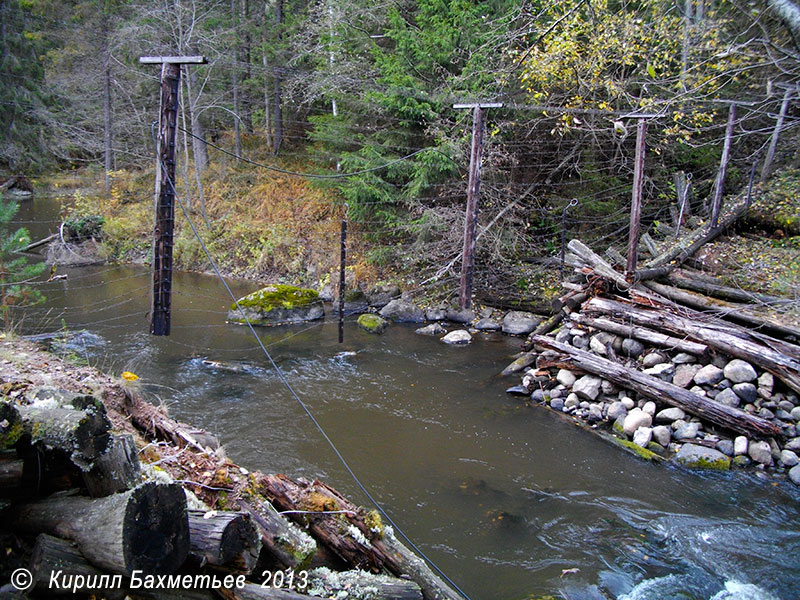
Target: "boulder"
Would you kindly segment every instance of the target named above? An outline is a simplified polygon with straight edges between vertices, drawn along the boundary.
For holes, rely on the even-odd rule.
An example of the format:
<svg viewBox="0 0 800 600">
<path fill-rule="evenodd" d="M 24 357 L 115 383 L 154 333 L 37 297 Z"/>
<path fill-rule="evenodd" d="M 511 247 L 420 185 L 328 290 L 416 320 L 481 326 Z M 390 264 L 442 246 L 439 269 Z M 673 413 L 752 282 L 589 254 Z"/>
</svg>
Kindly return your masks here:
<svg viewBox="0 0 800 600">
<path fill-rule="evenodd" d="M 511 311 L 504 316 L 502 327 L 503 332 L 510 335 L 526 335 L 532 332 L 542 320 L 529 312 L 517 311 Z"/>
<path fill-rule="evenodd" d="M 457 309 L 451 308 L 446 311 L 446 320 L 450 321 L 450 322 L 463 324 L 472 322 L 476 316 L 474 311 L 470 309 Z"/>
<path fill-rule="evenodd" d="M 557 381 L 561 384 L 567 387 L 572 387 L 576 380 L 576 377 L 572 371 L 565 369 L 560 369 L 556 377 Z"/>
<path fill-rule="evenodd" d="M 637 445 L 644 448 L 649 444 L 652 439 L 653 430 L 649 427 L 640 427 L 634 432 L 632 442 Z"/>
<path fill-rule="evenodd" d="M 731 457 L 734 456 L 734 441 L 727 439 L 722 439 L 717 442 L 716 447 L 718 450 L 727 456 Z"/>
<path fill-rule="evenodd" d="M 324 312 L 323 303 L 316 291 L 295 286 L 274 283 L 237 300 L 241 310 L 237 309 L 235 304 L 231 306 L 227 316 L 228 321 L 235 323 L 244 323 L 248 321 L 253 325 L 266 326 L 304 322 L 324 318 Z"/>
<path fill-rule="evenodd" d="M 646 413 L 639 408 L 633 408 L 626 416 L 623 423 L 623 430 L 626 435 L 631 436 L 635 431 L 641 427 L 650 427 L 652 423 L 652 418 L 650 414 Z"/>
<path fill-rule="evenodd" d="M 599 396 L 601 388 L 601 379 L 591 375 L 586 375 L 575 381 L 572 387 L 572 391 L 579 396 L 587 399 L 593 401 Z"/>
<path fill-rule="evenodd" d="M 724 377 L 734 383 L 740 383 L 753 381 L 757 379 L 757 373 L 751 364 L 741 359 L 735 359 L 727 363 L 724 369 Z"/>
<path fill-rule="evenodd" d="M 380 316 L 388 320 L 399 322 L 405 322 L 420 323 L 425 321 L 425 315 L 422 310 L 412 302 L 403 298 L 399 298 L 391 301 L 381 309 Z"/>
<path fill-rule="evenodd" d="M 695 439 L 699 432 L 699 424 L 694 422 L 690 422 L 684 424 L 676 429 L 673 438 L 677 441 L 686 441 Z"/>
<path fill-rule="evenodd" d="M 379 285 L 369 290 L 366 296 L 369 306 L 380 309 L 387 305 L 390 301 L 401 296 L 401 291 L 398 286 L 391 284 L 386 284 L 384 285 Z"/>
<path fill-rule="evenodd" d="M 765 441 L 754 441 L 749 444 L 748 453 L 749 456 L 753 461 L 766 466 L 770 466 L 773 464 L 772 451 L 770 444 Z"/>
<path fill-rule="evenodd" d="M 662 354 L 658 352 L 651 352 L 644 357 L 642 363 L 643 368 L 649 368 L 661 363 L 666 362 L 666 357 Z"/>
<path fill-rule="evenodd" d="M 425 310 L 425 319 L 429 321 L 441 321 L 446 320 L 447 314 L 446 308 L 442 307 L 432 307 Z"/>
<path fill-rule="evenodd" d="M 652 416 L 654 416 L 656 412 L 657 408 L 655 402 L 651 401 L 647 401 L 642 407 L 642 410 Z"/>
<path fill-rule="evenodd" d="M 700 469 L 728 470 L 730 467 L 730 460 L 726 455 L 715 449 L 693 444 L 684 444 L 675 456 L 675 460 L 687 468 Z"/>
<path fill-rule="evenodd" d="M 660 411 L 656 414 L 655 421 L 658 423 L 670 423 L 677 420 L 684 419 L 686 416 L 685 412 L 681 409 L 676 407 L 672 407 Z"/>
<path fill-rule="evenodd" d="M 658 425 L 652 429 L 653 435 L 653 439 L 664 448 L 668 447 L 671 440 L 672 434 L 670 427 L 662 425 Z"/>
<path fill-rule="evenodd" d="M 679 353 L 673 357 L 672 362 L 676 364 L 687 364 L 696 362 L 696 357 L 690 354 L 686 353 Z"/>
<path fill-rule="evenodd" d="M 447 344 L 454 345 L 464 345 L 470 343 L 472 336 L 468 331 L 464 330 L 456 330 L 452 331 L 441 338 L 441 341 Z"/>
<path fill-rule="evenodd" d="M 710 364 L 701 368 L 694 376 L 694 382 L 699 385 L 714 385 L 720 382 L 724 377 L 723 370 L 712 364 Z"/>
<path fill-rule="evenodd" d="M 481 331 L 497 331 L 501 329 L 501 325 L 495 321 L 490 318 L 482 318 L 474 324 L 475 329 Z"/>
<path fill-rule="evenodd" d="M 609 421 L 615 421 L 622 416 L 626 416 L 628 411 L 625 407 L 622 402 L 618 401 L 611 403 L 607 412 L 607 417 Z"/>
<path fill-rule="evenodd" d="M 748 453 L 749 439 L 745 436 L 737 436 L 734 440 L 734 455 L 737 456 L 743 455 L 747 455 Z"/>
<path fill-rule="evenodd" d="M 788 475 L 790 480 L 796 485 L 800 485 L 800 465 L 792 467 L 789 471 Z"/>
<path fill-rule="evenodd" d="M 660 363 L 643 371 L 645 374 L 665 380 L 670 380 L 675 372 L 675 365 L 666 361 L 665 363 Z"/>
<path fill-rule="evenodd" d="M 364 330 L 370 333 L 377 334 L 383 333 L 388 325 L 388 322 L 379 316 L 371 313 L 366 313 L 359 316 L 357 320 L 357 325 Z"/>
<path fill-rule="evenodd" d="M 562 411 L 564 407 L 564 400 L 560 398 L 553 398 L 550 402 L 550 407 L 555 410 L 560 411 Z"/>
<path fill-rule="evenodd" d="M 787 467 L 793 467 L 800 464 L 800 460 L 795 452 L 789 450 L 783 449 L 780 454 L 780 463 Z"/>
<path fill-rule="evenodd" d="M 369 310 L 369 306 L 366 295 L 359 289 L 346 289 L 344 297 L 344 310 L 345 314 L 363 313 Z M 335 313 L 339 313 L 339 299 L 338 296 L 333 300 L 332 309 Z"/>
<path fill-rule="evenodd" d="M 675 385 L 686 389 L 693 381 L 694 377 L 701 368 L 701 366 L 696 364 L 679 364 L 676 368 L 672 382 Z"/>
<path fill-rule="evenodd" d="M 757 387 L 752 383 L 747 382 L 745 383 L 735 383 L 732 388 L 736 395 L 746 403 L 753 403 L 758 399 Z"/>
<path fill-rule="evenodd" d="M 644 345 L 637 340 L 631 338 L 627 338 L 622 341 L 622 353 L 626 356 L 633 358 L 637 358 L 641 355 L 644 350 Z"/>
<path fill-rule="evenodd" d="M 718 402 L 732 407 L 738 407 L 740 403 L 740 397 L 730 388 L 723 390 L 716 395 L 714 399 Z"/>
<path fill-rule="evenodd" d="M 535 362 L 536 358 L 536 354 L 532 352 L 527 352 L 519 356 L 502 371 L 501 375 L 506 376 L 521 371 Z M 442 326 L 437 323 L 427 326 L 429 327 L 436 325 L 444 329 Z"/>
<path fill-rule="evenodd" d="M 435 322 L 423 327 L 416 329 L 415 333 L 422 335 L 438 336 L 447 332 L 444 326 L 437 322 Z"/>
</svg>

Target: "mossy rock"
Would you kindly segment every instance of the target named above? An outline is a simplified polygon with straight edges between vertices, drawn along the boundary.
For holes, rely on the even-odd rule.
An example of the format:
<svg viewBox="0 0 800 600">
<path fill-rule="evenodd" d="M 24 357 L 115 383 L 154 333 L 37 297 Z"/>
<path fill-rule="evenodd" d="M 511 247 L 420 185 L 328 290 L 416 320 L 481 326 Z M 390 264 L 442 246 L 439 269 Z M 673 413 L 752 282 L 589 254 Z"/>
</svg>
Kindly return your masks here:
<svg viewBox="0 0 800 600">
<path fill-rule="evenodd" d="M 730 469 L 731 459 L 717 450 L 692 444 L 684 444 L 674 458 L 679 463 L 685 467 L 692 469 L 715 470 L 722 470 L 726 471 Z"/>
<path fill-rule="evenodd" d="M 237 309 L 235 304 L 231 305 L 228 315 L 228 321 L 236 323 L 244 323 L 248 320 L 251 324 L 264 326 L 295 323 L 321 319 L 324 318 L 324 308 L 318 293 L 314 290 L 281 284 L 274 284 L 261 289 L 238 300 L 241 311 Z"/>
<path fill-rule="evenodd" d="M 370 333 L 378 334 L 383 333 L 389 323 L 379 316 L 374 314 L 366 313 L 359 316 L 357 320 L 357 325 L 366 331 Z"/>
<path fill-rule="evenodd" d="M 664 459 L 654 452 L 646 448 L 640 446 L 632 442 L 632 441 L 620 439 L 612 436 L 612 438 L 618 445 L 639 457 L 645 460 L 652 461 L 660 461 Z"/>
</svg>

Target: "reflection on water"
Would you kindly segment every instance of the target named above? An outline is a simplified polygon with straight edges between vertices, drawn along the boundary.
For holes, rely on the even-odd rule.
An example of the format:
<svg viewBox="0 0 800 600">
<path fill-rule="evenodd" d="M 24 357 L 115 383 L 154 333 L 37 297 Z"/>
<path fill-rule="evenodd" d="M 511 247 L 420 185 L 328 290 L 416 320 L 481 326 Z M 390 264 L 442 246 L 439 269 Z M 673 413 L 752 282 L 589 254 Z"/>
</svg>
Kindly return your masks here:
<svg viewBox="0 0 800 600">
<path fill-rule="evenodd" d="M 616 599 L 790 600 L 797 597 L 800 580 L 800 496 L 790 484 L 774 485 L 742 474 L 689 474 L 670 466 L 645 464 L 537 407 L 531 407 L 503 394 L 508 381 L 495 377 L 517 350 L 520 341 L 497 335 L 479 335 L 469 347 L 452 347 L 413 333 L 413 327 L 394 326 L 381 336 L 369 335 L 348 322 L 343 345 L 338 344 L 336 323 L 261 329 L 258 333 L 291 383 L 365 483 L 411 538 L 474 598 L 521 599 L 550 593 L 572 600 Z M 219 433 L 231 458 L 252 469 L 325 478 L 357 502 L 366 502 L 337 459 L 272 371 L 246 328 L 224 323 L 229 301 L 215 279 L 195 274 L 175 274 L 172 336 L 159 339 L 146 334 L 150 276 L 143 268 L 106 266 L 64 270 L 69 278 L 42 286 L 49 302 L 26 315 L 24 326 L 29 333 L 67 328 L 87 331 L 60 349 L 113 373 L 135 371 L 148 394 L 167 403 L 172 415 Z M 231 282 L 237 295 L 256 289 L 253 283 Z"/>
</svg>

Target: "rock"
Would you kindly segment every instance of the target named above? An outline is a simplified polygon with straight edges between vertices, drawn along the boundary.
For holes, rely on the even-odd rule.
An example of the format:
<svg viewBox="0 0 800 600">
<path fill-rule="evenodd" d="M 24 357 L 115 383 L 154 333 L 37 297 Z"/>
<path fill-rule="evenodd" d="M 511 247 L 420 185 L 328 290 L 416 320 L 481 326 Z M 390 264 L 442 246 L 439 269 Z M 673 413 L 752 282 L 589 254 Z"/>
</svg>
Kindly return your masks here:
<svg viewBox="0 0 800 600">
<path fill-rule="evenodd" d="M 370 333 L 377 334 L 383 333 L 388 325 L 388 322 L 379 316 L 374 314 L 366 313 L 359 316 L 357 320 L 357 325 L 361 328 Z"/>
<path fill-rule="evenodd" d="M 734 383 L 740 383 L 754 381 L 757 377 L 757 373 L 750 363 L 740 359 L 734 359 L 728 363 L 724 368 L 724 377 Z"/>
<path fill-rule="evenodd" d="M 793 451 L 800 451 L 800 437 L 795 437 L 789 440 L 784 445 L 784 449 L 789 449 Z"/>
<path fill-rule="evenodd" d="M 580 405 L 580 400 L 578 396 L 574 393 L 570 393 L 567 397 L 564 404 L 565 409 L 574 408 Z"/>
<path fill-rule="evenodd" d="M 451 322 L 463 324 L 466 323 L 470 323 L 474 320 L 476 316 L 474 311 L 470 309 L 462 309 L 464 310 L 450 308 L 446 312 L 446 319 Z"/>
<path fill-rule="evenodd" d="M 666 358 L 663 354 L 656 352 L 651 352 L 645 356 L 642 362 L 642 366 L 645 368 L 650 368 L 656 365 L 661 363 L 666 362 Z"/>
<path fill-rule="evenodd" d="M 529 312 L 517 311 L 511 311 L 503 317 L 502 332 L 511 335 L 526 335 L 532 332 L 542 320 Z"/>
<path fill-rule="evenodd" d="M 790 413 L 792 417 L 795 421 L 800 421 L 800 407 L 796 407 L 792 409 Z"/>
<path fill-rule="evenodd" d="M 565 369 L 560 369 L 556 377 L 557 381 L 561 384 L 567 387 L 572 387 L 576 380 L 576 376 L 574 375 L 572 371 Z"/>
<path fill-rule="evenodd" d="M 535 362 L 537 354 L 531 352 L 526 352 L 517 358 L 502 371 L 501 375 L 506 376 L 521 371 Z M 431 325 L 427 326 L 431 328 Z M 437 323 L 436 325 L 441 326 Z"/>
<path fill-rule="evenodd" d="M 800 460 L 795 452 L 789 450 L 783 449 L 780 454 L 780 463 L 787 467 L 793 467 L 800 464 Z"/>
<path fill-rule="evenodd" d="M 675 371 L 675 365 L 671 363 L 660 363 L 643 371 L 643 372 L 648 375 L 666 380 L 672 377 Z"/>
<path fill-rule="evenodd" d="M 767 390 L 771 393 L 774 387 L 774 376 L 768 372 L 764 372 L 757 380 L 758 387 Z"/>
<path fill-rule="evenodd" d="M 559 398 L 553 398 L 550 402 L 550 407 L 555 410 L 562 411 L 565 403 L 563 399 Z"/>
<path fill-rule="evenodd" d="M 357 289 L 346 289 L 344 300 L 344 312 L 347 314 L 364 313 L 369 310 L 369 305 L 366 296 L 361 290 L 356 288 Z M 332 308 L 335 313 L 339 313 L 339 300 L 337 296 L 333 301 Z"/>
<path fill-rule="evenodd" d="M 590 349 L 597 354 L 604 356 L 608 355 L 606 346 L 598 334 L 590 338 L 589 345 Z"/>
<path fill-rule="evenodd" d="M 673 384 L 686 389 L 693 381 L 694 377 L 701 368 L 701 366 L 696 364 L 679 364 L 676 368 L 672 382 Z"/>
<path fill-rule="evenodd" d="M 610 404 L 607 413 L 607 417 L 609 421 L 615 421 L 621 416 L 627 415 L 627 410 L 621 401 L 617 401 Z"/>
<path fill-rule="evenodd" d="M 745 467 L 751 464 L 751 460 L 748 456 L 744 455 L 738 455 L 740 456 L 735 456 L 732 462 L 735 465 L 739 467 Z"/>
<path fill-rule="evenodd" d="M 722 439 L 717 442 L 716 446 L 717 450 L 730 457 L 734 456 L 734 441 L 726 439 Z"/>
<path fill-rule="evenodd" d="M 593 423 L 599 422 L 603 420 L 602 405 L 598 404 L 591 404 L 589 408 L 588 414 L 586 418 L 588 422 Z"/>
<path fill-rule="evenodd" d="M 440 307 L 433 307 L 425 310 L 425 319 L 429 321 L 441 321 L 446 320 L 447 312 L 446 308 Z"/>
<path fill-rule="evenodd" d="M 740 398 L 732 389 L 728 388 L 723 390 L 716 395 L 714 399 L 718 402 L 733 407 L 738 407 L 740 404 Z"/>
<path fill-rule="evenodd" d="M 795 405 L 791 402 L 787 400 L 783 400 L 779 402 L 778 403 L 778 408 L 779 408 L 787 412 L 791 412 L 795 407 Z"/>
<path fill-rule="evenodd" d="M 683 441 L 692 440 L 696 438 L 699 432 L 699 424 L 691 422 L 690 423 L 686 423 L 678 428 L 674 433 L 673 438 L 678 441 Z"/>
<path fill-rule="evenodd" d="M 765 441 L 754 441 L 749 444 L 748 453 L 749 456 L 753 461 L 766 466 L 772 465 L 773 461 L 771 447 L 769 443 Z"/>
<path fill-rule="evenodd" d="M 633 358 L 637 358 L 641 355 L 644 350 L 643 344 L 637 340 L 631 338 L 627 338 L 622 341 L 622 354 L 626 356 Z"/>
<path fill-rule="evenodd" d="M 694 376 L 694 382 L 699 385 L 714 385 L 720 382 L 724 377 L 723 370 L 712 364 L 710 364 L 701 368 Z"/>
<path fill-rule="evenodd" d="M 758 416 L 765 419 L 771 419 L 775 418 L 775 415 L 770 409 L 763 407 L 762 408 L 758 410 Z"/>
<path fill-rule="evenodd" d="M 693 444 L 684 444 L 675 456 L 676 461 L 686 467 L 696 469 L 730 470 L 730 460 L 726 455 L 715 449 Z"/>
<path fill-rule="evenodd" d="M 241 311 L 232 305 L 227 316 L 228 321 L 238 323 L 244 323 L 248 321 L 253 325 L 265 326 L 304 322 L 324 318 L 324 312 L 323 303 L 316 291 L 289 285 L 276 284 L 265 287 L 238 300 Z"/>
<path fill-rule="evenodd" d="M 585 335 L 580 336 L 575 336 L 572 340 L 572 345 L 579 349 L 585 349 L 588 347 L 589 343 L 588 337 Z"/>
<path fill-rule="evenodd" d="M 572 392 L 582 397 L 592 401 L 596 399 L 600 393 L 601 385 L 601 379 L 591 375 L 586 375 L 575 381 L 572 387 Z"/>
<path fill-rule="evenodd" d="M 450 332 L 440 339 L 442 342 L 447 344 L 454 345 L 464 345 L 469 344 L 472 338 L 471 334 L 466 330 L 456 330 Z"/>
<path fill-rule="evenodd" d="M 545 398 L 545 391 L 540 388 L 536 388 L 531 395 L 531 399 L 536 402 L 543 402 Z"/>
<path fill-rule="evenodd" d="M 656 415 L 654 420 L 658 423 L 670 423 L 682 419 L 686 418 L 686 413 L 681 409 L 676 407 L 672 407 L 659 411 Z"/>
<path fill-rule="evenodd" d="M 790 422 L 794 420 L 791 414 L 782 409 L 778 409 L 775 413 L 776 418 L 782 421 Z"/>
<path fill-rule="evenodd" d="M 746 455 L 748 453 L 749 439 L 745 436 L 737 436 L 734 440 L 734 456 Z"/>
<path fill-rule="evenodd" d="M 623 430 L 626 435 L 631 436 L 639 427 L 650 427 L 652 423 L 652 416 L 638 408 L 633 408 L 627 415 L 624 420 L 623 426 Z"/>
<path fill-rule="evenodd" d="M 507 394 L 518 396 L 529 396 L 530 392 L 527 387 L 520 385 L 510 387 L 505 390 Z"/>
<path fill-rule="evenodd" d="M 629 411 L 634 408 L 635 404 L 635 402 L 630 398 L 626 396 L 625 396 L 621 398 L 620 397 L 620 401 L 626 409 L 627 410 Z"/>
<path fill-rule="evenodd" d="M 664 425 L 660 425 L 653 428 L 653 439 L 663 447 L 667 447 L 671 441 L 672 433 L 670 428 Z"/>
<path fill-rule="evenodd" d="M 800 485 L 800 464 L 791 468 L 788 474 L 790 480 L 796 485 Z"/>
<path fill-rule="evenodd" d="M 416 329 L 415 333 L 422 335 L 437 336 L 444 334 L 447 331 L 445 327 L 440 324 L 441 323 L 436 322 L 420 328 Z"/>
<path fill-rule="evenodd" d="M 643 405 L 642 410 L 652 416 L 654 416 L 656 412 L 656 406 L 655 402 L 651 401 L 648 401 Z"/>
<path fill-rule="evenodd" d="M 686 353 L 680 353 L 673 357 L 672 362 L 675 364 L 684 364 L 695 363 L 697 359 L 693 355 Z"/>
<path fill-rule="evenodd" d="M 422 310 L 412 302 L 403 298 L 399 298 L 391 301 L 381 309 L 380 316 L 391 321 L 404 322 L 420 323 L 425 321 L 425 315 Z"/>
<path fill-rule="evenodd" d="M 489 318 L 482 318 L 474 324 L 475 329 L 482 331 L 497 331 L 501 329 L 501 325 L 497 322 Z"/>
<path fill-rule="evenodd" d="M 556 334 L 555 338 L 556 342 L 568 344 L 570 342 L 571 336 L 568 330 L 561 328 Z"/>
<path fill-rule="evenodd" d="M 367 302 L 371 307 L 380 309 L 387 305 L 392 300 L 400 297 L 401 291 L 398 286 L 390 284 L 376 286 L 366 293 Z"/>
<path fill-rule="evenodd" d="M 601 385 L 601 390 L 603 394 L 609 395 L 613 395 L 619 392 L 617 387 L 611 382 L 603 379 Z"/>
<path fill-rule="evenodd" d="M 649 444 L 652 439 L 652 435 L 653 431 L 650 427 L 640 427 L 634 432 L 632 442 L 637 445 L 644 448 Z"/>
<path fill-rule="evenodd" d="M 758 397 L 756 385 L 749 383 L 738 383 L 733 385 L 732 390 L 746 403 L 754 403 Z"/>
</svg>

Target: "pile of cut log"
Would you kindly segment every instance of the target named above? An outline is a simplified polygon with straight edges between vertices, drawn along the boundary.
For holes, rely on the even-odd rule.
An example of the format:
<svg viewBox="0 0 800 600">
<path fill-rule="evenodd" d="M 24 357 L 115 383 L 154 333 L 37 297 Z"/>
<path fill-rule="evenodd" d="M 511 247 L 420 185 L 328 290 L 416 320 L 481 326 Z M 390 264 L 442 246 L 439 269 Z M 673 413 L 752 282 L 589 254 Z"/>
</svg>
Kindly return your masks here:
<svg viewBox="0 0 800 600">
<path fill-rule="evenodd" d="M 155 598 L 298 599 L 316 596 L 344 598 L 453 599 L 458 597 L 384 525 L 378 513 L 355 506 L 335 490 L 318 481 L 293 480 L 285 476 L 251 473 L 228 460 L 212 434 L 177 422 L 130 390 L 104 395 L 102 403 L 93 396 L 51 388 L 33 388 L 24 382 L 5 382 L 0 403 L 0 539 L 18 551 L 7 556 L 0 570 L 0 592 L 21 591 L 17 597 L 48 597 L 70 594 L 114 598 Z M 8 578 L 25 567 L 32 575 L 31 580 Z M 128 433 L 113 432 L 112 423 L 127 423 Z"/>
<path fill-rule="evenodd" d="M 555 315 L 541 324 L 526 342 L 527 355 L 514 364 L 529 364 L 521 385 L 508 390 L 513 393 L 531 395 L 532 399 L 580 420 L 595 430 L 610 434 L 641 455 L 655 459 L 672 457 L 689 466 L 755 465 L 788 474 L 792 481 L 800 486 L 800 399 L 800 334 L 794 301 L 728 287 L 708 276 L 687 270 L 677 270 L 675 262 L 656 272 L 639 272 L 631 283 L 613 265 L 577 240 L 571 241 L 569 261 L 578 274 L 563 284 L 568 292 L 554 303 Z M 650 280 L 647 276 L 658 276 L 663 281 Z"/>
</svg>

